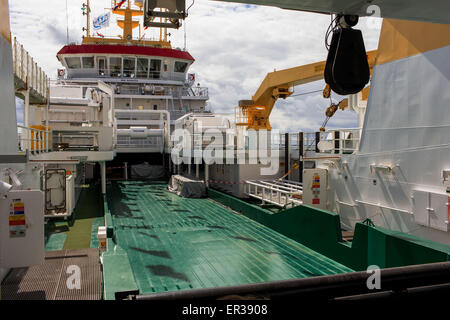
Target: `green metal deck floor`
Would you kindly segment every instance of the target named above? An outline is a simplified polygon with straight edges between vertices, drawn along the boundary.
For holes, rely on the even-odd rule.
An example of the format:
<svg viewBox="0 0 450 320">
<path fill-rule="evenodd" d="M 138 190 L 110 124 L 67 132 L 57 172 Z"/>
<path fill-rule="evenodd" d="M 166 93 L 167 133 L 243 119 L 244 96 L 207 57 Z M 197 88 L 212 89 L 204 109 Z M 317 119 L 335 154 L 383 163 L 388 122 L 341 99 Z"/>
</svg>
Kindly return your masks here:
<svg viewBox="0 0 450 320">
<path fill-rule="evenodd" d="M 166 185 L 155 185 L 133 181 L 121 182 L 115 181 L 108 185 L 107 201 L 112 217 L 116 247 L 108 250 L 123 249 L 127 253 L 133 276 L 141 294 L 188 289 L 207 288 L 299 278 L 352 272 L 352 270 L 278 233 L 244 216 L 232 212 L 225 207 L 209 199 L 185 199 L 169 192 Z M 108 281 L 115 281 L 114 265 L 105 265 L 105 269 L 111 270 L 111 277 L 105 277 L 105 286 L 108 287 Z M 118 273 L 121 267 L 117 266 Z"/>
<path fill-rule="evenodd" d="M 97 235 L 98 227 L 104 225 L 103 208 L 103 201 L 99 184 L 93 184 L 88 188 L 82 190 L 79 200 L 71 218 L 67 221 L 57 221 L 49 220 L 45 227 L 45 247 L 46 251 L 69 250 L 75 250 L 91 248 L 98 248 L 98 242 Z"/>
</svg>

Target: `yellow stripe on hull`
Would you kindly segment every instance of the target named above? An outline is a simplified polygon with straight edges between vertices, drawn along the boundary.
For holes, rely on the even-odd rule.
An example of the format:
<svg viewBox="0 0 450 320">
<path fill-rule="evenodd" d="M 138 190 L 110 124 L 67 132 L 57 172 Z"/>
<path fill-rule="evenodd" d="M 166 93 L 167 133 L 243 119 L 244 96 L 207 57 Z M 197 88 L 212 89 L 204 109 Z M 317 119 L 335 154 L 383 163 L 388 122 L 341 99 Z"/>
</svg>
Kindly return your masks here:
<svg viewBox="0 0 450 320">
<path fill-rule="evenodd" d="M 0 35 L 4 38 L 9 42 L 11 43 L 10 22 L 9 17 L 9 13 L 8 0 L 0 0 Z"/>
<path fill-rule="evenodd" d="M 380 65 L 426 52 L 440 48 L 445 47 L 450 45 L 450 25 L 420 22 L 416 22 L 400 20 L 384 19 L 381 31 L 376 65 Z"/>
</svg>

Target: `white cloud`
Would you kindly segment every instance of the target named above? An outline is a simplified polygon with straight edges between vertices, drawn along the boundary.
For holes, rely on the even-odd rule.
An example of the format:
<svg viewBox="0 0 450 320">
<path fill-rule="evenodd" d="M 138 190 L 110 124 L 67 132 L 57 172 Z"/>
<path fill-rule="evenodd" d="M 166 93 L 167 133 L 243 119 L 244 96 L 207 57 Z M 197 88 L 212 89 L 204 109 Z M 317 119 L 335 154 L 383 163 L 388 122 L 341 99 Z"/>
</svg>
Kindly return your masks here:
<svg viewBox="0 0 450 320">
<path fill-rule="evenodd" d="M 197 74 L 197 78 L 201 85 L 210 88 L 210 106 L 215 112 L 232 113 L 239 100 L 250 99 L 268 72 L 324 60 L 327 54 L 324 44 L 325 33 L 330 21 L 330 16 L 275 8 L 202 0 L 197 0 L 189 12 L 189 16 L 186 22 L 187 38 L 187 48 L 196 60 L 191 70 Z M 10 1 L 12 30 L 19 40 L 51 77 L 56 77 L 56 70 L 60 65 L 56 58 L 56 54 L 66 42 L 66 30 L 69 26 L 70 42 L 81 42 L 82 30 L 85 24 L 85 17 L 81 15 L 82 0 L 68 0 L 68 21 L 66 17 L 66 2 L 61 0 L 38 1 L 32 0 Z M 329 105 L 329 101 L 323 99 L 319 93 L 301 96 L 277 102 L 271 118 L 272 126 L 283 131 L 317 130 L 325 119 L 324 112 Z M 363 32 L 367 50 L 376 49 L 380 30 L 367 27 L 366 18 L 362 18 L 358 26 Z M 356 127 L 356 115 L 348 111 L 344 113 L 339 113 L 329 122 L 329 127 Z M 99 15 L 112 3 L 108 0 L 91 1 L 93 16 Z M 171 30 L 173 47 L 184 47 L 184 28 L 177 30 Z M 296 93 L 307 92 L 323 88 L 323 81 L 296 88 Z M 118 35 L 121 31 L 116 27 L 101 32 L 106 35 Z M 151 36 L 150 32 L 146 31 L 146 36 Z"/>
<path fill-rule="evenodd" d="M 23 125 L 24 117 L 24 112 L 23 114 L 24 106 L 23 100 L 16 98 L 16 112 L 17 122 L 18 124 Z"/>
</svg>

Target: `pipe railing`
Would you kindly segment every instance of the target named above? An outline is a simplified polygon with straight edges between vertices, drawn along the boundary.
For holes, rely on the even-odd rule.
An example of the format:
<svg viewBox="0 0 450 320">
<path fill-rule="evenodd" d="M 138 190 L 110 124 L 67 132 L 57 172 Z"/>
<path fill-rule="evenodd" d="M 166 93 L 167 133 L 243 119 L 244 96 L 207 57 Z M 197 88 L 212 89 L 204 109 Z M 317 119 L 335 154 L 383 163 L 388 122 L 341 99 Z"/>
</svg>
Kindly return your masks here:
<svg viewBox="0 0 450 320">
<path fill-rule="evenodd" d="M 37 154 L 49 152 L 52 149 L 49 145 L 49 138 L 52 133 L 52 130 L 44 130 L 26 127 L 21 125 L 17 125 L 19 131 L 19 152 L 23 152 L 26 153 L 27 151 L 33 154 Z"/>
<path fill-rule="evenodd" d="M 194 97 L 209 98 L 209 89 L 205 87 L 180 88 L 176 88 L 168 86 L 147 84 L 145 85 L 135 85 L 125 84 L 123 85 L 116 85 L 116 89 L 115 91 L 117 95 L 141 95 L 164 96 L 168 96 L 175 99 L 180 99 L 186 97 Z"/>
<path fill-rule="evenodd" d="M 269 298 L 273 300 L 289 297 L 320 300 L 327 300 L 359 295 L 359 299 L 366 295 L 384 292 L 394 294 L 400 294 L 407 295 L 413 292 L 417 288 L 428 289 L 428 294 L 440 288 L 444 285 L 448 286 L 450 282 L 450 262 L 440 262 L 427 264 L 381 269 L 379 274 L 381 289 L 371 289 L 367 284 L 373 272 L 362 271 L 333 275 L 259 283 L 202 289 L 186 290 L 140 295 L 130 295 L 128 299 L 143 300 L 170 300 L 193 299 L 218 299 L 226 297 L 239 295 L 244 297 L 249 295 Z"/>
<path fill-rule="evenodd" d="M 302 204 L 301 200 L 293 198 L 293 194 L 303 194 L 302 187 L 298 186 L 297 188 L 293 187 L 286 187 L 282 185 L 264 181 L 244 181 L 244 194 L 245 194 L 251 197 L 262 201 L 262 204 L 268 203 L 282 207 L 296 206 Z"/>
<path fill-rule="evenodd" d="M 17 40 L 14 36 L 14 41 L 12 46 L 13 50 L 13 65 L 14 75 L 25 83 L 30 89 L 34 90 L 46 100 L 48 99 L 49 95 L 49 78 L 41 68 L 37 64 L 34 60 L 29 54 Z"/>
<path fill-rule="evenodd" d="M 109 68 L 82 68 L 81 65 L 78 65 L 74 68 L 70 68 L 67 77 L 70 78 L 90 78 L 94 77 L 101 78 L 141 79 L 156 80 L 167 80 L 180 81 L 184 83 L 187 82 L 185 73 L 174 72 L 170 71 L 162 72 L 164 71 L 154 71 L 147 69 L 148 70 L 131 69 L 120 67 L 115 68 L 110 66 Z"/>
<path fill-rule="evenodd" d="M 339 129 L 335 130 L 331 130 L 323 132 L 304 132 L 304 151 L 315 151 L 321 153 L 344 154 L 349 154 L 353 153 L 359 149 L 360 137 L 360 129 Z M 318 150 L 318 142 L 324 142 L 329 144 L 327 150 Z"/>
<path fill-rule="evenodd" d="M 156 148 L 162 152 L 164 145 L 164 141 L 163 136 L 157 137 L 138 138 L 134 138 L 126 136 L 118 136 L 115 141 L 115 144 L 117 148 L 140 148 L 144 149 L 149 148 Z"/>
</svg>

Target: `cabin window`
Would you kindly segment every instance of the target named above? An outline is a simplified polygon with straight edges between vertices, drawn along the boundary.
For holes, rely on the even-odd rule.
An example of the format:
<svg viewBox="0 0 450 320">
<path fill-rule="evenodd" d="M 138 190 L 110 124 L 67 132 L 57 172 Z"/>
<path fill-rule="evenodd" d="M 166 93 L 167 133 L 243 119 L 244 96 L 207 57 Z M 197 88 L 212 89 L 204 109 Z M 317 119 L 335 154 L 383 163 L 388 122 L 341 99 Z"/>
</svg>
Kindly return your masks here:
<svg viewBox="0 0 450 320">
<path fill-rule="evenodd" d="M 148 64 L 148 59 L 144 58 L 138 58 L 137 61 L 137 77 L 140 78 L 147 78 L 148 74 L 149 67 Z"/>
<path fill-rule="evenodd" d="M 176 63 L 175 61 L 175 66 L 174 71 L 180 73 L 185 73 L 188 65 L 188 63 L 182 62 L 177 61 Z"/>
<path fill-rule="evenodd" d="M 94 68 L 95 64 L 94 61 L 94 57 L 83 57 L 82 60 L 83 64 L 83 68 L 87 69 L 91 69 Z"/>
<path fill-rule="evenodd" d="M 151 60 L 150 65 L 150 78 L 157 79 L 161 78 L 160 77 L 161 67 L 161 60 Z"/>
<path fill-rule="evenodd" d="M 119 57 L 111 57 L 110 60 L 110 73 L 111 77 L 120 77 L 121 75 L 122 59 Z"/>
<path fill-rule="evenodd" d="M 70 57 L 66 58 L 65 59 L 66 63 L 68 68 L 71 69 L 80 69 L 81 67 L 81 59 L 78 57 Z"/>
<path fill-rule="evenodd" d="M 135 68 L 136 60 L 135 58 L 124 58 L 123 61 L 123 76 L 126 77 L 131 78 L 135 78 L 136 74 Z"/>
<path fill-rule="evenodd" d="M 106 74 L 107 69 L 106 58 L 105 58 L 101 57 L 103 58 L 98 58 L 98 67 L 99 75 L 101 76 L 105 76 Z"/>
</svg>

